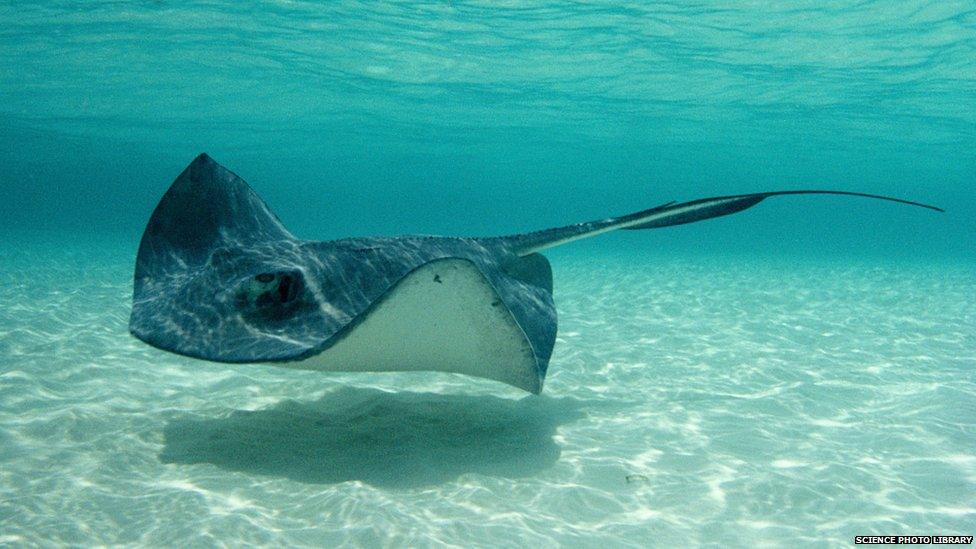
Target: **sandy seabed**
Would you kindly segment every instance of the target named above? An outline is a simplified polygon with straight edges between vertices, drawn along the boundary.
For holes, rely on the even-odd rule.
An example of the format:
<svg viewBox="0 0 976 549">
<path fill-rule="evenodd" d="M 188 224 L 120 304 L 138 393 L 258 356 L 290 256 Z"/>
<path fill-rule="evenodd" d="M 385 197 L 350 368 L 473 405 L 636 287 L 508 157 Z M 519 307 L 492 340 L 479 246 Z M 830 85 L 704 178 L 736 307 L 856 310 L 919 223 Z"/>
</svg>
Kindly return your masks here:
<svg viewBox="0 0 976 549">
<path fill-rule="evenodd" d="M 869 260 L 653 257 L 609 253 L 598 257 L 561 254 L 553 259 L 560 329 L 543 396 L 532 396 L 494 382 L 446 374 L 326 374 L 258 365 L 220 365 L 152 350 L 127 334 L 132 250 L 123 246 L 78 245 L 0 252 L 0 544 L 56 544 L 400 546 L 633 547 L 714 543 L 725 545 L 850 544 L 856 534 L 974 534 L 976 527 L 976 270 L 971 263 L 919 264 Z"/>
</svg>

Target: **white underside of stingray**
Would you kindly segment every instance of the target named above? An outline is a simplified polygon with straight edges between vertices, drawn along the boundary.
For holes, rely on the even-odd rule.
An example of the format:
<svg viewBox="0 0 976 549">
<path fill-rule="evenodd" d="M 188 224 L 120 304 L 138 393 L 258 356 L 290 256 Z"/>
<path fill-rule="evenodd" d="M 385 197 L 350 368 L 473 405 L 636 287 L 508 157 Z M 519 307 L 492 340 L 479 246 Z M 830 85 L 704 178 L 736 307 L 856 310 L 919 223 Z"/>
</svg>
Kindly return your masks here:
<svg viewBox="0 0 976 549">
<path fill-rule="evenodd" d="M 304 360 L 281 364 L 287 367 L 323 371 L 436 371 L 457 373 L 500 381 L 533 393 L 540 393 L 542 381 L 538 374 L 532 348 L 522 330 L 483 275 L 471 262 L 459 259 L 444 259 L 424 265 L 405 277 L 380 300 L 358 325 L 324 352 Z"/>
</svg>

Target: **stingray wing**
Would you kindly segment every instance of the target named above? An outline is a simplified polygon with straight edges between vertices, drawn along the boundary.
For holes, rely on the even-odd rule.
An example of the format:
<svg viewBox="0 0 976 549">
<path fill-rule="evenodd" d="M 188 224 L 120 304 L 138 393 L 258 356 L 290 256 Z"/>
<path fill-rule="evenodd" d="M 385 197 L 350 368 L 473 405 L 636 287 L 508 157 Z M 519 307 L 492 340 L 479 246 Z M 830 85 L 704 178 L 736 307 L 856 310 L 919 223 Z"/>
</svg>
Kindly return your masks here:
<svg viewBox="0 0 976 549">
<path fill-rule="evenodd" d="M 240 177 L 221 166 L 206 154 L 201 154 L 176 178 L 155 209 L 147 225 L 140 243 L 135 274 L 137 286 L 143 279 L 167 275 L 186 266 L 199 266 L 206 262 L 214 249 L 234 245 L 246 246 L 268 242 L 294 239 L 271 210 Z"/>
<path fill-rule="evenodd" d="M 340 322 L 325 317 L 308 297 L 303 265 L 298 251 L 301 246 L 265 204 L 243 180 L 202 153 L 177 177 L 154 211 L 143 234 L 136 262 L 130 330 L 133 335 L 158 348 L 194 357 L 229 362 L 289 359 L 309 351 L 331 332 L 340 328 Z M 273 293 L 271 307 L 254 307 L 262 289 L 280 291 L 286 285 L 284 294 Z M 266 326 L 256 327 L 254 322 L 263 322 Z"/>
</svg>

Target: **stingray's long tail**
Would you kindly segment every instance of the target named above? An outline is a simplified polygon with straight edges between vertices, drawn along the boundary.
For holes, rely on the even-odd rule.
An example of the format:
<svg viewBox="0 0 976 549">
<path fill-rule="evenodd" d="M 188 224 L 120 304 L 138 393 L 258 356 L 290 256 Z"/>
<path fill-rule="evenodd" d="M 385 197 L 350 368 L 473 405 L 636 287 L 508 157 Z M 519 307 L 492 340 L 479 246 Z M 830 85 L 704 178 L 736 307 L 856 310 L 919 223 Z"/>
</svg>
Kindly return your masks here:
<svg viewBox="0 0 976 549">
<path fill-rule="evenodd" d="M 941 208 L 916 202 L 891 197 L 854 192 L 819 190 L 796 190 L 736 195 L 701 199 L 682 203 L 671 202 L 649 209 L 627 215 L 538 231 L 517 236 L 515 247 L 517 253 L 522 256 L 577 240 L 620 229 L 633 230 L 657 228 L 685 224 L 728 215 L 750 208 L 768 197 L 781 195 L 824 194 L 854 196 L 885 200 L 945 212 Z"/>
</svg>

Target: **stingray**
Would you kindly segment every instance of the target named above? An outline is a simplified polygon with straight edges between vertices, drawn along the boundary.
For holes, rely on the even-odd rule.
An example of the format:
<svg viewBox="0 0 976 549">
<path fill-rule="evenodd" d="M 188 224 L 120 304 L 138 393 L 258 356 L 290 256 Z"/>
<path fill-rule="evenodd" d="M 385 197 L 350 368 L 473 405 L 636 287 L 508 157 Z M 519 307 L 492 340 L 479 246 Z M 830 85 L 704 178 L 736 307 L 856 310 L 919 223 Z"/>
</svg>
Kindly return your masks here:
<svg viewBox="0 0 976 549">
<path fill-rule="evenodd" d="M 936 207 L 896 198 L 846 191 L 798 190 L 732 195 L 666 204 L 627 215 L 515 235 L 477 238 L 426 236 L 369 237 L 322 241 L 303 240 L 293 236 L 245 181 L 202 153 L 176 178 L 155 209 L 142 237 L 136 262 L 130 332 L 151 346 L 182 355 L 224 363 L 270 363 L 295 368 L 328 371 L 397 371 L 420 370 L 452 372 L 496 380 L 538 395 L 541 391 L 556 338 L 557 322 L 550 265 L 541 250 L 619 229 L 642 230 L 686 224 L 740 212 L 774 196 L 825 194 L 873 198 L 941 211 Z"/>
</svg>

